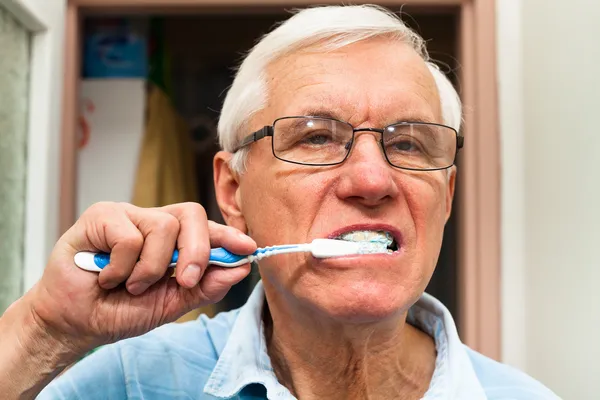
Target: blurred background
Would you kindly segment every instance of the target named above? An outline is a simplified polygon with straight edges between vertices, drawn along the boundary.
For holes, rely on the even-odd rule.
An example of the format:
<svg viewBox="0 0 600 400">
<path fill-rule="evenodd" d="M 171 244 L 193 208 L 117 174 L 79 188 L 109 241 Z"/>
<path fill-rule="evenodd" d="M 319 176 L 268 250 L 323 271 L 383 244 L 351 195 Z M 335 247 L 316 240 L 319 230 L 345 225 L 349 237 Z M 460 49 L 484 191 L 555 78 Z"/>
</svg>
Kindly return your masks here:
<svg viewBox="0 0 600 400">
<path fill-rule="evenodd" d="M 600 391 L 599 368 L 600 291 L 595 290 L 600 279 L 596 250 L 600 235 L 600 168 L 595 164 L 600 148 L 595 107 L 600 106 L 599 48 L 594 39 L 600 36 L 600 2 L 579 0 L 566 3 L 555 0 L 411 0 L 404 2 L 381 1 L 427 40 L 429 53 L 456 86 L 465 103 L 465 151 L 458 163 L 460 174 L 454 212 L 446 231 L 438 266 L 427 291 L 441 300 L 457 319 L 459 332 L 469 346 L 531 374 L 566 399 L 595 399 Z M 212 157 L 217 150 L 216 127 L 224 95 L 233 78 L 234 68 L 256 41 L 303 2 L 228 0 L 220 3 L 197 0 L 0 0 L 0 313 L 40 278 L 48 255 L 59 236 L 88 206 L 99 201 L 125 201 L 146 207 L 185 201 L 201 202 L 212 220 L 223 222 L 215 200 L 212 181 Z M 187 315 L 184 320 L 241 306 L 259 277 L 256 272 L 234 287 L 222 303 Z"/>
</svg>

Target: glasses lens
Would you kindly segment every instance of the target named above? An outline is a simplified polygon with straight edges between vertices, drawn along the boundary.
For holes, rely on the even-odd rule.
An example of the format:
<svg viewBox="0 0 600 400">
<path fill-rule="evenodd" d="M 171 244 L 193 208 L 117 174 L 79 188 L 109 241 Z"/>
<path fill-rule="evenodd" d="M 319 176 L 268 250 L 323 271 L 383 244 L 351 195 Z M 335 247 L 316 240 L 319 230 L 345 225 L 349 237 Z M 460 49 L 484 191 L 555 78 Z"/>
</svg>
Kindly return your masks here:
<svg viewBox="0 0 600 400">
<path fill-rule="evenodd" d="M 342 122 L 325 118 L 294 117 L 280 119 L 274 124 L 273 145 L 275 156 L 283 160 L 305 164 L 319 165 L 340 163 L 344 160 L 351 146 L 353 131 L 351 126 Z"/>
<path fill-rule="evenodd" d="M 448 127 L 430 124 L 404 123 L 387 127 L 383 134 L 383 146 L 386 156 L 391 164 L 398 167 L 420 170 L 426 170 L 447 168 L 453 165 L 456 152 L 456 132 Z"/>
</svg>

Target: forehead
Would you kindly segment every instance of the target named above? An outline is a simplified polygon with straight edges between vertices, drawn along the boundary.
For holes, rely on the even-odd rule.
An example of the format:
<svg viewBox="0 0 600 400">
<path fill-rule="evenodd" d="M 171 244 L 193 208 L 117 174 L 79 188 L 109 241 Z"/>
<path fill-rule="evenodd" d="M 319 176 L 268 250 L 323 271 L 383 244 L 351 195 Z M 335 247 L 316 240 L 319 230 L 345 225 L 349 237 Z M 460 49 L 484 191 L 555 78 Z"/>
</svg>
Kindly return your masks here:
<svg viewBox="0 0 600 400">
<path fill-rule="evenodd" d="M 359 42 L 335 51 L 324 52 L 309 48 L 286 56 L 271 64 L 267 70 L 268 81 L 267 88 L 269 93 L 267 106 L 260 114 L 261 123 L 271 123 L 274 118 L 292 115 L 306 115 L 319 109 L 357 126 L 365 122 L 381 125 L 398 121 L 415 119 L 441 123 L 441 109 L 439 96 L 433 77 L 425 63 L 416 51 L 406 44 L 384 38 Z"/>
</svg>

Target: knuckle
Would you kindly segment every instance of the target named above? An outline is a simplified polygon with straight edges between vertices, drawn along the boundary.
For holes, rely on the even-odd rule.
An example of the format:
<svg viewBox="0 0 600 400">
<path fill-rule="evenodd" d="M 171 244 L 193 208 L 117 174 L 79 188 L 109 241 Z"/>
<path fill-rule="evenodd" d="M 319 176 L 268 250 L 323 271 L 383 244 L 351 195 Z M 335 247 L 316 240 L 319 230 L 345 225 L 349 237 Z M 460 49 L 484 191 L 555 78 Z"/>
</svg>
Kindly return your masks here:
<svg viewBox="0 0 600 400">
<path fill-rule="evenodd" d="M 188 258 L 192 259 L 192 261 L 198 261 L 204 264 L 208 263 L 209 256 L 210 250 L 210 243 L 192 243 L 180 249 L 183 252 L 187 253 Z"/>
<path fill-rule="evenodd" d="M 84 215 L 89 216 L 91 216 L 99 214 L 103 214 L 110 210 L 114 209 L 114 207 L 115 203 L 106 201 L 102 201 L 93 204 L 85 210 Z"/>
<path fill-rule="evenodd" d="M 206 210 L 199 203 L 191 202 L 187 202 L 182 204 L 182 209 L 187 213 L 194 216 L 199 217 L 206 217 Z"/>
<path fill-rule="evenodd" d="M 124 236 L 118 241 L 121 246 L 127 249 L 133 250 L 137 250 L 141 249 L 144 243 L 144 239 L 142 234 L 138 231 L 137 233 L 131 233 Z"/>
<path fill-rule="evenodd" d="M 175 233 L 179 231 L 179 221 L 175 217 L 170 214 L 166 213 L 160 213 L 159 219 L 157 217 L 156 227 L 158 230 L 169 233 Z"/>
<path fill-rule="evenodd" d="M 113 203 L 115 207 L 117 207 L 125 211 L 137 209 L 140 208 L 132 204 L 125 202 L 119 202 L 117 203 Z"/>
<path fill-rule="evenodd" d="M 136 274 L 136 279 L 149 283 L 153 283 L 163 277 L 165 272 L 166 266 L 162 265 L 155 260 L 140 260 L 137 264 L 135 268 Z"/>
</svg>

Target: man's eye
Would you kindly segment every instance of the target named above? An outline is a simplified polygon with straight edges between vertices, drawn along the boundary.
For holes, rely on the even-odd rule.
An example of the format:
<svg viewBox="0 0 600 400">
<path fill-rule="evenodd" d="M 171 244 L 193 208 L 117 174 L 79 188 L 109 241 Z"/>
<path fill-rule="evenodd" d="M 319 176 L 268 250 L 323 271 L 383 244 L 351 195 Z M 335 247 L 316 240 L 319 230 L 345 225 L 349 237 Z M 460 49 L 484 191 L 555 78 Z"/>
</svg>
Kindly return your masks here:
<svg viewBox="0 0 600 400">
<path fill-rule="evenodd" d="M 394 149 L 398 151 L 409 152 L 413 152 L 421 150 L 416 142 L 412 140 L 401 140 L 403 141 L 399 141 L 394 144 Z"/>
<path fill-rule="evenodd" d="M 315 133 L 317 134 L 312 134 L 305 137 L 302 142 L 303 143 L 311 145 L 323 145 L 328 144 L 331 140 L 331 139 L 330 135 L 319 133 Z"/>
</svg>

